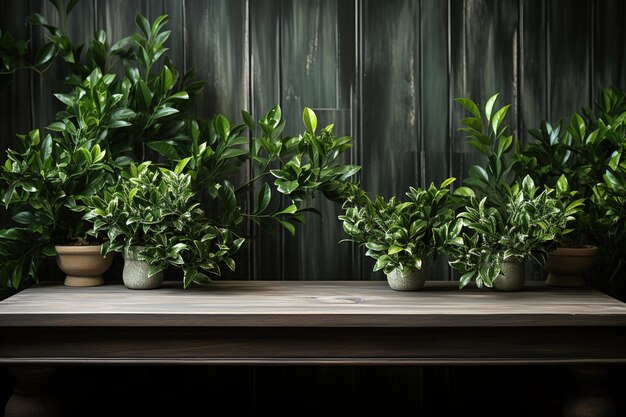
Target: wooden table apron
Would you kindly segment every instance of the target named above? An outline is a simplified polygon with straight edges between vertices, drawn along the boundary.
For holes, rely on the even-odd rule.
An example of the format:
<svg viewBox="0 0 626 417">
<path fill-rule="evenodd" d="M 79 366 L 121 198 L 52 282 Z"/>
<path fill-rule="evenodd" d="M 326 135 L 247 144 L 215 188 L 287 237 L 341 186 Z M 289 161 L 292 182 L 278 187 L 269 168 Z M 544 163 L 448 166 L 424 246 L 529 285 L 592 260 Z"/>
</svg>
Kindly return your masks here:
<svg viewBox="0 0 626 417">
<path fill-rule="evenodd" d="M 613 364 L 626 362 L 626 305 L 592 289 L 584 288 L 562 289 L 533 284 L 518 294 L 475 289 L 460 290 L 452 282 L 428 282 L 421 292 L 394 292 L 383 282 L 308 281 L 301 282 L 246 281 L 242 282 L 217 282 L 209 287 L 184 290 L 176 283 L 168 283 L 158 290 L 134 291 L 117 284 L 88 288 L 67 288 L 57 284 L 41 284 L 0 302 L 0 364 L 113 363 L 176 364 L 410 364 Z"/>
</svg>

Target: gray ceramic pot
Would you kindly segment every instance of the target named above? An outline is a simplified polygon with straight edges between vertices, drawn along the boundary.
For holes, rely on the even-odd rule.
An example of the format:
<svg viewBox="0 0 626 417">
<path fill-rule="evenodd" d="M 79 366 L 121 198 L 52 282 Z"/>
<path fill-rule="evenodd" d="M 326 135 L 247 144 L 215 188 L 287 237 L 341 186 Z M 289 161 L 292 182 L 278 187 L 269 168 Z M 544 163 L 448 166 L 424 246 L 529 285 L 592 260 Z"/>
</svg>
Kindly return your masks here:
<svg viewBox="0 0 626 417">
<path fill-rule="evenodd" d="M 149 265 L 144 261 L 138 260 L 137 255 L 146 247 L 140 246 L 135 246 L 124 250 L 123 255 L 124 259 L 123 280 L 125 286 L 130 289 L 153 289 L 161 286 L 163 279 L 163 272 L 150 276 L 148 275 Z"/>
<path fill-rule="evenodd" d="M 407 269 L 397 268 L 387 275 L 387 280 L 390 287 L 395 290 L 400 291 L 416 291 L 420 290 L 424 287 L 426 274 L 425 275 L 424 266 L 422 266 L 422 269 L 408 268 Z"/>
<path fill-rule="evenodd" d="M 524 288 L 525 278 L 525 263 L 523 259 L 514 257 L 511 257 L 504 260 L 502 267 L 501 272 L 492 284 L 494 288 L 499 291 L 519 291 Z"/>
</svg>

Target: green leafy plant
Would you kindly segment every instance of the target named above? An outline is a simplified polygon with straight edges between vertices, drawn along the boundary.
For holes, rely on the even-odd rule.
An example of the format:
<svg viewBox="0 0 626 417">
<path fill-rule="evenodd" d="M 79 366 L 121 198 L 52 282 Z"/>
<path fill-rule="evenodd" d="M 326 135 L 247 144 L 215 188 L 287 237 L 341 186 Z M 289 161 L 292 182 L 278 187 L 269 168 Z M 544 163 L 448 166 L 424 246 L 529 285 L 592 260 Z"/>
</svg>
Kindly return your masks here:
<svg viewBox="0 0 626 417">
<path fill-rule="evenodd" d="M 607 88 L 601 91 L 593 109 L 583 109 L 581 113 L 575 113 L 567 120 L 552 124 L 544 120 L 539 128 L 529 131 L 534 139 L 525 146 L 518 148 L 513 157 L 519 175 L 530 175 L 539 184 L 553 186 L 561 175 L 567 176 L 571 186 L 585 201 L 584 207 L 577 215 L 574 231 L 562 245 L 573 247 L 580 245 L 594 244 L 599 247 L 598 259 L 588 279 L 589 284 L 622 298 L 626 292 L 623 280 L 619 279 L 623 273 L 626 237 L 623 224 L 618 217 L 624 208 L 620 206 L 626 183 L 622 172 L 623 156 L 626 143 L 626 91 Z"/>
<path fill-rule="evenodd" d="M 479 200 L 472 197 L 469 205 L 458 215 L 463 227 L 451 228 L 446 250 L 449 255 L 449 264 L 461 274 L 459 285 L 461 289 L 474 280 L 479 287 L 485 286 L 491 287 L 501 271 L 503 262 L 508 258 L 533 259 L 542 263 L 547 252 L 566 235 L 572 231 L 567 226 L 578 212 L 583 203 L 581 199 L 574 200 L 564 176 L 557 183 L 557 190 L 546 188 L 540 191 L 528 175 L 521 183 L 515 182 L 511 186 L 503 185 L 507 194 L 505 206 L 494 206 L 489 204 L 489 200 L 486 196 Z"/>
<path fill-rule="evenodd" d="M 162 165 L 176 171 L 178 166 L 191 178 L 191 187 L 210 216 L 210 223 L 221 230 L 245 237 L 252 222 L 269 231 L 271 222 L 277 222 L 291 233 L 295 233 L 295 223 L 304 221 L 304 212 L 316 210 L 309 206 L 312 198 L 319 192 L 336 201 L 343 201 L 347 182 L 361 167 L 341 163 L 344 154 L 351 146 L 351 137 L 334 137 L 332 124 L 317 132 L 317 117 L 311 109 L 305 108 L 303 114 L 305 133 L 294 137 L 284 136 L 281 109 L 277 106 L 257 122 L 247 112 L 243 112 L 244 124 L 232 126 L 222 114 L 206 121 L 195 118 L 188 111 L 190 98 L 202 88 L 204 82 L 194 82 L 192 69 L 181 78 L 167 57 L 164 44 L 171 33 L 165 30 L 168 16 L 160 16 L 151 23 L 142 16 L 137 16 L 138 33 L 118 41 L 109 48 L 104 31 L 96 31 L 88 49 L 75 48 L 61 30 L 50 25 L 42 16 L 30 17 L 30 23 L 43 26 L 50 34 L 50 61 L 57 52 L 65 57 L 70 69 L 66 82 L 74 88 L 71 93 L 55 95 L 66 107 L 48 127 L 51 132 L 43 141 L 36 132 L 23 139 L 25 152 L 9 151 L 9 160 L 3 166 L 1 179 L 7 184 L 2 190 L 3 202 L 20 226 L 0 231 L 0 256 L 7 259 L 0 271 L 2 284 L 18 288 L 22 269 L 35 281 L 37 267 L 43 257 L 54 256 L 53 243 L 87 239 L 85 225 L 81 217 L 85 209 L 84 203 L 96 192 L 116 183 L 124 166 L 145 160 L 148 153 L 157 158 Z M 54 5 L 66 16 L 77 2 L 64 3 L 59 0 Z M 242 169 L 248 163 L 255 176 L 240 184 Z M 253 186 L 258 193 L 252 207 L 244 200 Z M 22 249 L 17 241 L 34 245 L 27 252 Z M 203 280 L 190 273 L 186 282 Z M 123 76 L 113 76 L 110 71 L 123 72 Z M 235 261 L 223 260 L 230 267 Z"/>
<path fill-rule="evenodd" d="M 465 126 L 459 129 L 467 135 L 467 143 L 480 152 L 488 161 L 485 168 L 479 165 L 472 165 L 469 169 L 468 177 L 463 181 L 463 186 L 455 190 L 455 194 L 459 196 L 482 198 L 486 197 L 490 205 L 502 207 L 506 204 L 508 197 L 507 185 L 513 180 L 511 171 L 514 165 L 509 158 L 509 154 L 512 149 L 513 139 L 512 135 L 506 133 L 508 128 L 504 123 L 510 105 L 506 105 L 500 108 L 496 108 L 496 102 L 499 94 L 495 94 L 488 99 L 484 109 L 484 117 L 481 113 L 477 104 L 469 98 L 457 98 L 456 101 L 464 106 L 469 111 L 470 115 L 460 121 Z"/>
<path fill-rule="evenodd" d="M 376 260 L 374 271 L 382 270 L 387 274 L 398 268 L 402 269 L 411 268 L 421 269 L 425 261 L 444 248 L 450 235 L 458 235 L 459 231 L 452 231 L 448 228 L 461 228 L 461 222 L 454 222 L 454 213 L 451 203 L 449 186 L 455 179 L 450 177 L 438 187 L 432 184 L 427 189 L 413 188 L 406 194 L 409 200 L 403 203 L 392 196 L 388 201 L 379 196 L 372 201 L 359 191 L 352 189 L 352 196 L 344 204 L 344 214 L 339 217 L 343 222 L 343 229 L 352 241 L 367 248 L 366 255 Z"/>
<path fill-rule="evenodd" d="M 242 111 L 245 124 L 232 125 L 222 114 L 205 123 L 195 121 L 190 125 L 191 155 L 185 158 L 188 162 L 186 170 L 192 175 L 194 186 L 208 204 L 215 208 L 213 217 L 222 225 L 239 230 L 245 226 L 246 219 L 269 231 L 272 222 L 277 222 L 292 234 L 296 233 L 294 223 L 303 222 L 305 212 L 314 211 L 310 202 L 318 192 L 336 201 L 343 201 L 342 190 L 348 180 L 360 170 L 359 166 L 342 164 L 339 159 L 352 146 L 350 137 L 334 137 L 332 125 L 326 126 L 319 135 L 315 134 L 316 116 L 312 109 L 303 109 L 303 121 L 306 131 L 302 134 L 293 137 L 283 135 L 284 123 L 280 106 L 275 106 L 263 117 L 256 122 L 248 112 Z M 243 211 L 241 199 L 256 184 L 258 189 L 252 210 Z M 243 163 L 250 161 L 255 176 L 239 184 L 235 182 Z M 276 194 L 287 197 L 287 206 L 274 203 Z M 249 131 L 253 134 L 249 140 L 244 134 Z"/>
<path fill-rule="evenodd" d="M 102 255 L 115 251 L 121 252 L 134 246 L 146 247 L 139 253 L 139 259 L 147 262 L 150 266 L 150 276 L 162 271 L 170 264 L 183 270 L 183 279 L 185 288 L 193 282 L 200 283 L 210 282 L 208 274 L 221 275 L 220 263 L 234 271 L 235 263 L 232 257 L 245 240 L 237 236 L 228 229 L 217 226 L 207 217 L 197 201 L 191 185 L 191 176 L 182 172 L 186 161 L 178 164 L 174 171 L 165 168 L 153 169 L 150 162 L 144 162 L 137 166 L 131 164 L 116 184 L 105 191 L 102 197 L 95 195 L 84 199 L 89 209 L 84 218 L 94 224 L 90 234 L 105 241 L 102 246 Z"/>
<path fill-rule="evenodd" d="M 22 274 L 35 280 L 38 265 L 43 257 L 56 255 L 53 245 L 87 241 L 87 224 L 81 220 L 83 207 L 80 202 L 82 197 L 93 194 L 114 178 L 114 172 L 105 140 L 106 134 L 128 123 L 125 119 L 133 115 L 123 106 L 121 97 L 109 94 L 108 86 L 112 83 L 114 75 L 103 75 L 96 69 L 87 79 L 70 94 L 56 96 L 67 105 L 67 109 L 59 114 L 59 120 L 47 127 L 51 133 L 42 138 L 39 130 L 33 130 L 27 135 L 18 135 L 23 146 L 23 151 L 7 150 L 7 160 L 0 169 L 0 179 L 4 184 L 2 202 L 17 226 L 0 231 L 0 254 L 5 261 L 0 269 L 2 284 L 18 288 Z"/>
<path fill-rule="evenodd" d="M 534 140 L 523 146 L 519 146 L 512 158 L 516 161 L 516 170 L 519 176 L 530 175 L 536 183 L 553 187 L 560 176 L 566 175 L 572 189 L 577 191 L 579 196 L 585 199 L 584 210 L 579 214 L 570 245 L 589 243 L 603 243 L 607 230 L 601 227 L 605 211 L 602 198 L 592 198 L 596 185 L 603 182 L 607 171 L 615 168 L 619 163 L 626 139 L 626 92 L 610 89 L 602 89 L 594 110 L 584 109 L 582 115 L 575 112 L 567 122 L 563 121 L 553 125 L 546 121 L 542 122 L 539 129 L 529 130 Z"/>
</svg>

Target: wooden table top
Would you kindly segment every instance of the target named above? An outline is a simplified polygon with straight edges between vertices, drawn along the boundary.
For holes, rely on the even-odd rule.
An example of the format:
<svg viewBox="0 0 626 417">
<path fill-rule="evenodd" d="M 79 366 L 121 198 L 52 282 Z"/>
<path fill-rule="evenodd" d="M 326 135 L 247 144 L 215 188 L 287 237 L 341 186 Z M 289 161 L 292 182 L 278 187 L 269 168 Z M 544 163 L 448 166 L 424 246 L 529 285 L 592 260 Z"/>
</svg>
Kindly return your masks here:
<svg viewBox="0 0 626 417">
<path fill-rule="evenodd" d="M 161 289 L 140 291 L 126 289 L 122 284 L 109 284 L 101 287 L 71 288 L 58 284 L 45 283 L 25 290 L 0 303 L 0 327 L 58 326 L 179 327 L 463 327 L 568 326 L 626 326 L 626 304 L 590 288 L 553 288 L 542 284 L 528 285 L 524 291 L 512 293 L 473 288 L 459 290 L 455 282 L 429 281 L 420 292 L 396 292 L 380 281 L 216 281 L 212 286 L 183 289 L 179 283 L 166 283 Z"/>
</svg>

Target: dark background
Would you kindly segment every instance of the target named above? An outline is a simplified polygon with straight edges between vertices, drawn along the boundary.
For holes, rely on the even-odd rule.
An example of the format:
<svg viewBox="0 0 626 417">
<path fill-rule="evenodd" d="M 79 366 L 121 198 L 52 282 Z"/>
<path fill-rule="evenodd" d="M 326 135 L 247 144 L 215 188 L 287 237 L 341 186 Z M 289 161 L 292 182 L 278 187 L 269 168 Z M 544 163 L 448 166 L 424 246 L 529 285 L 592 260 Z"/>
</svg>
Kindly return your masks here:
<svg viewBox="0 0 626 417">
<path fill-rule="evenodd" d="M 456 130 L 464 110 L 451 99 L 465 95 L 483 103 L 493 92 L 502 92 L 499 104 L 512 103 L 508 123 L 520 141 L 527 140 L 526 130 L 546 119 L 554 121 L 592 103 L 599 89 L 607 86 L 626 87 L 626 2 L 619 0 L 127 0 L 82 0 L 71 15 L 69 26 L 75 44 L 87 42 L 96 29 L 105 29 L 110 43 L 136 31 L 134 20 L 138 12 L 152 19 L 163 13 L 170 14 L 170 56 L 182 71 L 194 65 L 208 84 L 197 103 L 197 113 L 205 118 L 220 112 L 238 122 L 240 109 L 247 109 L 257 117 L 279 103 L 288 120 L 287 134 L 301 131 L 300 116 L 303 106 L 313 107 L 322 123 L 335 122 L 336 132 L 356 138 L 349 160 L 362 165 L 362 184 L 366 190 L 387 196 L 403 194 L 411 186 L 439 182 L 451 175 L 462 179 L 470 163 L 480 161 Z M 129 380 L 143 384 L 139 392 L 166 394 L 180 405 L 190 398 L 205 398 L 206 415 L 215 403 L 232 404 L 233 411 L 258 409 L 328 415 L 334 397 L 341 399 L 339 412 L 388 415 L 462 413 L 466 406 L 496 414 L 502 404 L 514 403 L 507 413 L 555 415 L 555 400 L 540 394 L 547 391 L 563 392 L 551 382 L 567 381 L 559 368 L 248 368 L 112 368 L 96 368 L 96 378 L 86 384 L 106 393 L 131 396 Z M 336 206 L 320 199 L 317 204 L 324 217 L 311 217 L 294 238 L 281 232 L 277 238 L 261 236 L 242 250 L 233 279 L 382 279 L 358 248 L 336 242 L 343 238 Z M 15 143 L 13 135 L 49 124 L 59 106 L 51 93 L 63 91 L 61 67 L 55 67 L 42 76 L 27 72 L 18 73 L 9 88 L 0 92 L 0 151 Z M 58 16 L 50 3 L 40 0 L 1 1 L 0 25 L 21 38 L 33 37 L 35 46 L 44 43 L 43 33 L 23 24 L 26 15 L 37 11 L 58 25 Z M 430 279 L 451 279 L 451 274 L 442 259 L 431 270 Z M 63 371 L 67 380 L 78 386 L 85 376 L 70 368 Z M 41 278 L 60 277 L 52 262 L 42 271 Z M 10 386 L 11 380 L 3 376 L 1 385 Z M 492 392 L 505 395 L 494 400 Z"/>
</svg>

